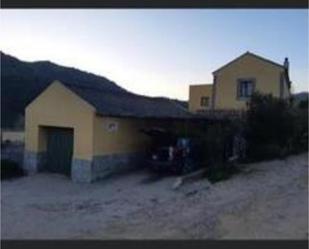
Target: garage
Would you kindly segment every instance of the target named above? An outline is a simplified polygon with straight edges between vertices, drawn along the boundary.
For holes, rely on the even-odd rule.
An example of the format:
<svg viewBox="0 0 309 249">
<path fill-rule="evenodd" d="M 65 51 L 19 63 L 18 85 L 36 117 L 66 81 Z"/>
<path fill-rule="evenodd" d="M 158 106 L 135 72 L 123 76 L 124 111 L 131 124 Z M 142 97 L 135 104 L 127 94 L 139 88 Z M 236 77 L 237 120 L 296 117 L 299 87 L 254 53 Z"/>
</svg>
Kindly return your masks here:
<svg viewBox="0 0 309 249">
<path fill-rule="evenodd" d="M 147 150 L 151 144 L 151 138 L 140 131 L 150 127 L 159 127 L 174 130 L 184 125 L 186 120 L 190 120 L 193 116 L 186 109 L 166 98 L 154 98 L 137 95 L 124 91 L 109 91 L 96 84 L 78 83 L 54 81 L 25 108 L 25 147 L 23 168 L 29 174 L 44 171 L 63 174 L 68 176 L 77 182 L 90 182 L 139 166 L 144 158 Z"/>
<path fill-rule="evenodd" d="M 60 128 L 48 127 L 50 128 L 45 128 L 47 133 L 47 138 L 46 161 L 46 171 L 56 173 L 64 174 L 70 176 L 71 172 L 71 167 L 73 152 L 73 129 L 65 128 Z"/>
</svg>

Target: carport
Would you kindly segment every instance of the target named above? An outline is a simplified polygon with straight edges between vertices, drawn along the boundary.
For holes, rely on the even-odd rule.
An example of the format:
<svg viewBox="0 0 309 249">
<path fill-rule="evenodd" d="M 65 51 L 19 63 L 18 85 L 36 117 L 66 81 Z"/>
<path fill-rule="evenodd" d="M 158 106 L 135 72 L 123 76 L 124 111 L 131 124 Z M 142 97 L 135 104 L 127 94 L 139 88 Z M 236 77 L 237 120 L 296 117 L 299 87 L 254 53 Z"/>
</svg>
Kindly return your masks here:
<svg viewBox="0 0 309 249">
<path fill-rule="evenodd" d="M 45 171 L 64 174 L 69 176 L 76 182 L 91 182 L 95 180 L 137 166 L 143 157 L 152 140 L 140 130 L 151 127 L 159 127 L 173 129 L 184 125 L 184 120 L 188 120 L 193 117 L 185 108 L 166 98 L 153 98 L 137 95 L 123 91 L 108 91 L 95 84 L 90 85 L 86 83 L 82 84 L 66 83 L 55 81 L 27 106 L 25 113 L 25 140 L 24 169 L 30 174 L 41 171 Z"/>
</svg>

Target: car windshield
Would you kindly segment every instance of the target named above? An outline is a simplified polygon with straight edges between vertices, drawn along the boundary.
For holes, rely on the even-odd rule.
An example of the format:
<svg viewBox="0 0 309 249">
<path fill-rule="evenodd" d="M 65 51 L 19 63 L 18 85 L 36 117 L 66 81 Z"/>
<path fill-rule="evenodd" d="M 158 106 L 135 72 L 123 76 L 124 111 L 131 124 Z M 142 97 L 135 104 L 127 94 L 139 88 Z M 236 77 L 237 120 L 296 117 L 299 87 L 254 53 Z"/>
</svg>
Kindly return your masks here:
<svg viewBox="0 0 309 249">
<path fill-rule="evenodd" d="M 177 146 L 180 147 L 188 147 L 189 145 L 189 139 L 185 138 L 179 138 L 177 142 Z"/>
</svg>

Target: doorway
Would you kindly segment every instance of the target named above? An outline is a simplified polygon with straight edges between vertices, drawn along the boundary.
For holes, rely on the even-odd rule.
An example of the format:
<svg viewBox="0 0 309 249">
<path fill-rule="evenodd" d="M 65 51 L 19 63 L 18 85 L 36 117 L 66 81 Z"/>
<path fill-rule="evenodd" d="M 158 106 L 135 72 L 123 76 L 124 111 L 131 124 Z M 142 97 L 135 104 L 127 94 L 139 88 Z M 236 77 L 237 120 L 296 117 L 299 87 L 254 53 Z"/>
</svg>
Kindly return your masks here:
<svg viewBox="0 0 309 249">
<path fill-rule="evenodd" d="M 71 171 L 71 167 L 73 152 L 73 133 L 74 135 L 73 129 L 69 128 L 61 128 L 47 127 L 46 130 L 47 137 L 46 152 L 46 168 L 45 166 L 46 171 L 56 173 L 64 174 L 70 177 Z"/>
</svg>

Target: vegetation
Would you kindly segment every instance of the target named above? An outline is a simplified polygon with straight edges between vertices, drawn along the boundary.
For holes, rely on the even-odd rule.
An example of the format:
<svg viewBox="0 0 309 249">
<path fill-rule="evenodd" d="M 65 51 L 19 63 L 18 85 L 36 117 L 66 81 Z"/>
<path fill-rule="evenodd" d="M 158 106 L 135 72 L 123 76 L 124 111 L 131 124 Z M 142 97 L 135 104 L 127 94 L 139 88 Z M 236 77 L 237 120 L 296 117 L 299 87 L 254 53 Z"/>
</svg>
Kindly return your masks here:
<svg viewBox="0 0 309 249">
<path fill-rule="evenodd" d="M 204 136 L 203 138 L 205 146 L 205 165 L 207 168 L 207 177 L 211 182 L 215 182 L 228 179 L 234 174 L 238 172 L 238 170 L 235 164 L 235 154 L 238 147 L 235 143 L 235 137 L 241 133 L 242 123 L 240 119 L 229 119 L 219 121 L 212 124 L 208 125 Z"/>
<path fill-rule="evenodd" d="M 304 110 L 308 109 L 308 100 L 301 100 L 298 104 L 298 108 L 300 109 L 304 109 Z"/>
<path fill-rule="evenodd" d="M 203 149 L 203 164 L 207 169 L 207 176 L 210 181 L 214 182 L 227 179 L 239 171 L 235 165 L 238 161 L 247 162 L 267 160 L 277 158 L 282 158 L 288 155 L 308 151 L 308 104 L 304 101 L 299 101 L 297 105 L 292 105 L 290 101 L 286 101 L 282 99 L 275 98 L 270 95 L 263 95 L 259 93 L 255 93 L 252 97 L 244 117 L 237 119 L 229 119 L 213 121 L 213 122 L 206 121 L 198 128 L 192 128 L 186 131 L 188 137 L 196 137 L 201 140 Z"/>
<path fill-rule="evenodd" d="M 208 121 L 201 121 L 199 125 L 195 124 L 191 128 L 186 127 L 186 129 L 177 133 L 178 136 L 191 137 L 189 138 L 198 140 L 200 145 L 202 149 L 202 166 L 207 167 L 207 177 L 211 182 L 215 182 L 228 179 L 234 174 L 238 172 L 238 171 L 234 163 L 236 161 L 231 161 L 234 155 L 235 151 L 235 135 L 240 134 L 243 126 L 241 119 L 222 119 L 224 120 Z"/>
<path fill-rule="evenodd" d="M 246 116 L 245 129 L 245 136 L 247 143 L 247 155 L 249 160 L 256 161 L 265 160 L 274 158 L 283 157 L 290 154 L 308 150 L 308 110 L 303 105 L 296 107 L 292 106 L 289 102 L 282 99 L 275 98 L 270 95 L 264 95 L 256 93 L 252 96 Z"/>
<path fill-rule="evenodd" d="M 292 98 L 292 102 L 295 107 L 299 107 L 302 108 L 302 107 L 306 108 L 308 107 L 309 93 L 307 92 L 301 92 L 299 93 L 295 93 L 297 94 L 292 95 L 291 100 Z"/>
<path fill-rule="evenodd" d="M 1 180 L 8 179 L 10 179 L 23 176 L 24 174 L 23 170 L 21 169 L 17 163 L 11 160 L 4 159 L 2 160 L 1 161 Z"/>
<path fill-rule="evenodd" d="M 226 162 L 225 163 L 217 165 L 210 165 L 209 169 L 207 173 L 207 177 L 210 182 L 213 183 L 220 181 L 229 179 L 232 175 L 239 173 L 240 171 L 236 166 L 234 163 Z"/>
</svg>

